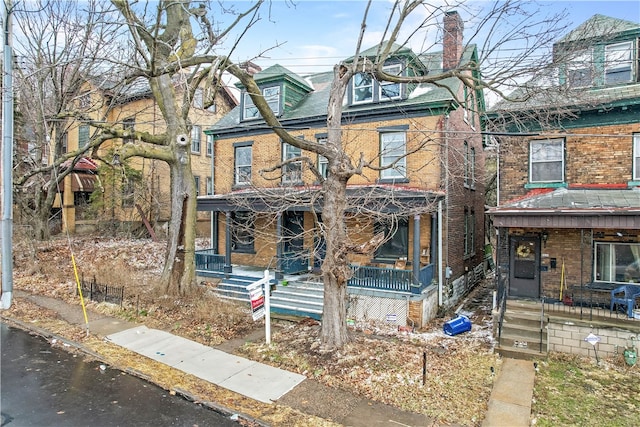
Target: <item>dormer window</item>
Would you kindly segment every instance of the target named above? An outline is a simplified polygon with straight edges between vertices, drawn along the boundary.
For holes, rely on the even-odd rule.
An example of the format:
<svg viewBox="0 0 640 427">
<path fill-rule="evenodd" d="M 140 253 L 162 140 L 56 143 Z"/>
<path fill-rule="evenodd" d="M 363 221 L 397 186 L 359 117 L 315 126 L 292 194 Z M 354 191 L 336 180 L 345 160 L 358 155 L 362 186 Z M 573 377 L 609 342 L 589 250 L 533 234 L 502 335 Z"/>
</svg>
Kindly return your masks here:
<svg viewBox="0 0 640 427">
<path fill-rule="evenodd" d="M 372 102 L 373 98 L 373 78 L 371 75 L 364 73 L 357 73 L 353 78 L 353 104 Z"/>
<path fill-rule="evenodd" d="M 591 50 L 584 50 L 579 52 L 568 62 L 566 76 L 568 85 L 573 88 L 582 87 L 589 87 L 592 83 L 592 72 L 593 56 Z"/>
<path fill-rule="evenodd" d="M 605 46 L 605 84 L 609 84 L 624 83 L 632 81 L 633 73 L 633 43 L 630 41 L 628 42 L 613 44 Z"/>
<path fill-rule="evenodd" d="M 270 86 L 262 89 L 262 95 L 275 115 L 280 115 L 280 86 Z M 243 96 L 243 120 L 251 120 L 260 118 L 260 114 L 249 94 L 246 91 Z"/>
<path fill-rule="evenodd" d="M 384 81 L 380 82 L 374 79 L 372 75 L 367 73 L 358 73 L 353 76 L 351 84 L 351 104 L 360 104 L 376 102 L 382 102 L 401 98 L 402 94 L 402 84 L 393 82 Z M 388 74 L 400 76 L 404 70 L 401 63 L 386 65 L 383 67 L 383 71 Z"/>
</svg>

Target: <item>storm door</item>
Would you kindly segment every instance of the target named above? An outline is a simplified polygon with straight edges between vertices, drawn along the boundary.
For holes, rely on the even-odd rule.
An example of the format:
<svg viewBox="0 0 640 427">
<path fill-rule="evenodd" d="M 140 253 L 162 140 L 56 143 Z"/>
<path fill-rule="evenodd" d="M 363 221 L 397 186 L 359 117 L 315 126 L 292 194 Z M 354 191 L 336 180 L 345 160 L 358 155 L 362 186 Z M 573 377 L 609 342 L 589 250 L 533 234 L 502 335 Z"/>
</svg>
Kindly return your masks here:
<svg viewBox="0 0 640 427">
<path fill-rule="evenodd" d="M 540 240 L 536 237 L 512 236 L 510 250 L 510 267 L 509 296 L 513 297 L 532 298 L 540 298 Z"/>
</svg>

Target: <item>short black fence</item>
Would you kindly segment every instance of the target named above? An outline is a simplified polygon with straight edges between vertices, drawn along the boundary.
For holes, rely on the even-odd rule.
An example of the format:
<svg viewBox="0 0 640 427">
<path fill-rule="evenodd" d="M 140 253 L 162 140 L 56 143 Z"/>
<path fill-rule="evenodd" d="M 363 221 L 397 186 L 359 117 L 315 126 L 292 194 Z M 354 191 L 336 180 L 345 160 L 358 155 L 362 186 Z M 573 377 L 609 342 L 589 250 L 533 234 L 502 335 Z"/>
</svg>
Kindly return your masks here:
<svg viewBox="0 0 640 427">
<path fill-rule="evenodd" d="M 83 276 L 81 280 L 81 289 L 84 297 L 88 297 L 90 300 L 98 302 L 106 302 L 119 305 L 122 307 L 124 296 L 124 286 L 117 286 L 101 284 L 97 283 L 95 275 L 92 280 L 85 280 Z"/>
</svg>

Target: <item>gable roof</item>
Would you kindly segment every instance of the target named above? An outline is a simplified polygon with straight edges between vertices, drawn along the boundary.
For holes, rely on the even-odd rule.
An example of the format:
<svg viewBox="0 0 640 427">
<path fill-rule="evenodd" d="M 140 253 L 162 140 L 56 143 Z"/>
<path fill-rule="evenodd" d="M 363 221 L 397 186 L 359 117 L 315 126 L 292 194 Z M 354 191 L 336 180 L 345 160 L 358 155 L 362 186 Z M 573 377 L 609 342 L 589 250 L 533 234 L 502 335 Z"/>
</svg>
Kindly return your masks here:
<svg viewBox="0 0 640 427">
<path fill-rule="evenodd" d="M 605 39 L 609 38 L 615 33 L 620 33 L 629 30 L 634 30 L 639 28 L 638 24 L 634 22 L 606 16 L 600 14 L 596 14 L 557 41 L 557 43 L 566 43 L 580 40 L 591 39 Z"/>
<path fill-rule="evenodd" d="M 273 82 L 279 82 L 285 80 L 294 83 L 308 91 L 312 91 L 313 89 L 305 79 L 284 67 L 278 64 L 275 64 L 253 75 L 256 84 L 261 85 Z M 245 87 L 239 81 L 235 86 L 241 89 Z"/>
<path fill-rule="evenodd" d="M 411 91 L 406 98 L 399 100 L 353 105 L 345 105 L 343 111 L 344 116 L 356 116 L 383 114 L 401 110 L 405 113 L 418 112 L 422 114 L 430 114 L 429 109 L 438 112 L 445 108 L 454 109 L 458 106 L 448 88 L 457 93 L 461 88 L 462 84 L 458 79 L 453 77 L 442 80 L 438 86 L 431 84 L 411 85 Z M 256 82 L 261 83 L 268 79 L 277 79 L 275 72 L 280 71 L 280 80 L 286 79 L 307 85 L 311 90 L 299 103 L 283 112 L 279 117 L 281 123 L 286 124 L 324 120 L 326 116 L 331 84 L 333 80 L 333 70 L 309 75 L 304 78 L 279 65 L 274 65 L 256 75 Z M 222 118 L 205 132 L 216 134 L 232 133 L 243 130 L 256 128 L 265 123 L 262 119 L 247 121 L 240 121 L 241 108 L 239 105 Z M 411 52 L 412 64 L 419 64 L 425 69 L 425 73 L 437 73 L 442 71 L 442 52 L 416 55 Z M 460 61 L 468 62 L 474 59 L 476 54 L 476 45 L 468 45 L 464 51 Z M 374 51 L 375 47 L 362 52 L 363 57 Z M 405 54 L 411 51 L 407 49 L 399 49 Z"/>
</svg>

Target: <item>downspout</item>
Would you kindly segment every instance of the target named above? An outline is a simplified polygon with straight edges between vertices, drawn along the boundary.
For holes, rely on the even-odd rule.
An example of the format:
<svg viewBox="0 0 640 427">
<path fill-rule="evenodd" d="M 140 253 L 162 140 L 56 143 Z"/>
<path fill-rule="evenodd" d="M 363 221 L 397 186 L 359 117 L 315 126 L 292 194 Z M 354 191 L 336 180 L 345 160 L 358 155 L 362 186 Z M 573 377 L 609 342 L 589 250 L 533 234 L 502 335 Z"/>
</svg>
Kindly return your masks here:
<svg viewBox="0 0 640 427">
<path fill-rule="evenodd" d="M 4 53 L 3 63 L 2 118 L 3 125 L 2 136 L 3 140 L 1 153 L 2 161 L 2 222 L 1 233 L 2 279 L 0 309 L 7 309 L 11 308 L 13 289 L 13 249 L 12 245 L 13 223 L 13 138 L 14 134 L 13 125 L 14 118 L 12 69 L 13 63 L 13 53 L 11 45 L 11 33 L 12 2 L 8 0 L 5 4 Z"/>
<path fill-rule="evenodd" d="M 443 218 L 442 209 L 442 202 L 441 199 L 438 203 L 438 234 L 437 238 L 438 240 L 438 302 L 439 306 L 443 306 L 443 270 L 444 266 L 443 259 L 443 253 L 442 224 L 442 216 Z"/>
<path fill-rule="evenodd" d="M 218 212 L 211 210 L 210 227 L 210 236 L 211 248 L 213 249 L 214 253 L 218 253 Z M 212 141 L 211 152 L 211 196 L 215 195 L 215 137 Z"/>
<path fill-rule="evenodd" d="M 420 215 L 414 215 L 413 229 L 413 261 L 412 259 L 413 281 L 412 279 L 414 285 L 420 285 L 419 281 L 420 267 Z"/>
<path fill-rule="evenodd" d="M 231 224 L 232 220 L 230 211 L 226 211 L 225 214 L 225 257 L 224 272 L 227 279 L 232 272 L 231 255 L 232 250 L 231 233 Z"/>
</svg>

